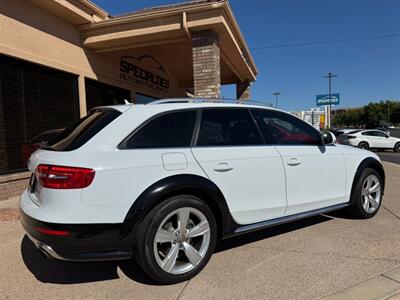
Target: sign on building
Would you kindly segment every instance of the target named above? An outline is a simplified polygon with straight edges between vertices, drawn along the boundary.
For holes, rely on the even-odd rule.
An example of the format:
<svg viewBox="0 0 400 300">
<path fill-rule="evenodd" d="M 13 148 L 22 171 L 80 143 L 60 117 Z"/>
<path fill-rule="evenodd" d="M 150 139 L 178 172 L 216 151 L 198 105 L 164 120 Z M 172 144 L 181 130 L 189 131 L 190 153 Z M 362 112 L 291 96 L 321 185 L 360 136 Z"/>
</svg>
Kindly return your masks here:
<svg viewBox="0 0 400 300">
<path fill-rule="evenodd" d="M 340 95 L 337 93 L 333 94 L 331 94 L 331 100 L 329 94 L 317 95 L 316 98 L 316 104 L 317 106 L 334 105 L 338 105 L 340 102 Z"/>
<path fill-rule="evenodd" d="M 143 55 L 137 58 L 132 56 L 124 56 L 120 58 L 120 78 L 124 80 L 132 82 L 136 86 L 159 93 L 164 95 L 168 95 L 168 91 L 170 87 L 169 77 L 166 71 L 162 65 L 153 57 L 149 55 Z"/>
</svg>

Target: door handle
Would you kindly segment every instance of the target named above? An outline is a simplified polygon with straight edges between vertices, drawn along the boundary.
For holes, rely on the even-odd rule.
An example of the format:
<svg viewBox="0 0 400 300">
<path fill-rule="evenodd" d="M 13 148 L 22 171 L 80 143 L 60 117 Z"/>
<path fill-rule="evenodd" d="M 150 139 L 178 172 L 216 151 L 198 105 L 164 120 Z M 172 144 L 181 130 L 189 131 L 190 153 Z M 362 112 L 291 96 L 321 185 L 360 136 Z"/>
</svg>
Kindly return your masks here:
<svg viewBox="0 0 400 300">
<path fill-rule="evenodd" d="M 296 166 L 301 164 L 301 161 L 297 158 L 290 158 L 287 162 L 288 165 L 292 166 Z"/>
<path fill-rule="evenodd" d="M 213 169 L 218 172 L 226 172 L 232 170 L 234 167 L 228 162 L 220 162 L 216 164 Z"/>
</svg>

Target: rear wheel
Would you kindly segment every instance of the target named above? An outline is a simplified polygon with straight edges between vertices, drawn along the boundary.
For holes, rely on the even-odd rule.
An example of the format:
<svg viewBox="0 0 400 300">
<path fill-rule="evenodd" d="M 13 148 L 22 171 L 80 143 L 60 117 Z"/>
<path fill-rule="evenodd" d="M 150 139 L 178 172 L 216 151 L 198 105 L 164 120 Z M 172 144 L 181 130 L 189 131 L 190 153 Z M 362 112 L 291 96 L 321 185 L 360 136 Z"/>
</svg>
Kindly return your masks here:
<svg viewBox="0 0 400 300">
<path fill-rule="evenodd" d="M 382 180 L 379 173 L 375 170 L 370 168 L 366 168 L 362 173 L 358 180 L 351 196 L 351 198 L 353 205 L 349 207 L 350 213 L 359 218 L 365 219 L 373 217 L 378 211 L 381 205 L 383 193 L 382 192 L 383 187 Z"/>
<path fill-rule="evenodd" d="M 393 150 L 395 151 L 393 152 L 400 152 L 400 142 L 399 142 L 397 143 L 396 143 Z"/>
<path fill-rule="evenodd" d="M 183 195 L 170 198 L 157 205 L 145 218 L 140 227 L 136 244 L 137 247 L 135 252 L 136 260 L 144 271 L 151 277 L 158 282 L 170 284 L 187 280 L 193 277 L 203 269 L 209 260 L 214 250 L 217 237 L 217 229 L 215 220 L 212 211 L 203 201 L 196 197 L 187 195 Z"/>
<path fill-rule="evenodd" d="M 362 142 L 360 143 L 359 143 L 358 147 L 362 149 L 364 149 L 368 150 L 369 148 L 369 144 L 366 142 Z"/>
</svg>

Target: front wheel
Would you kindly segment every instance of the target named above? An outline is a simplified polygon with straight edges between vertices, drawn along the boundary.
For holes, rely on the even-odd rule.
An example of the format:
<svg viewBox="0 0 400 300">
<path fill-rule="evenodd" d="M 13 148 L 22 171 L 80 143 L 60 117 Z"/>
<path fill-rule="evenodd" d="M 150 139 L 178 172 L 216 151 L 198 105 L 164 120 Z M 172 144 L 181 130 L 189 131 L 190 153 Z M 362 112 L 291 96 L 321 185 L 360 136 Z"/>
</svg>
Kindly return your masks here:
<svg viewBox="0 0 400 300">
<path fill-rule="evenodd" d="M 358 180 L 351 196 L 351 201 L 353 205 L 349 207 L 350 213 L 359 218 L 364 219 L 370 218 L 374 216 L 378 211 L 381 205 L 383 193 L 383 184 L 382 179 L 379 173 L 375 170 L 370 168 L 366 168 L 362 173 Z"/>
<path fill-rule="evenodd" d="M 393 152 L 400 152 L 400 142 L 399 142 L 397 143 L 396 143 L 393 150 L 395 151 Z"/>
<path fill-rule="evenodd" d="M 139 229 L 135 254 L 136 260 L 144 271 L 155 280 L 162 283 L 171 284 L 187 280 L 193 277 L 203 269 L 209 260 L 214 250 L 217 237 L 217 229 L 215 219 L 211 210 L 203 201 L 196 197 L 187 195 L 182 195 L 169 198 L 158 205 L 150 211 L 143 221 Z"/>
</svg>

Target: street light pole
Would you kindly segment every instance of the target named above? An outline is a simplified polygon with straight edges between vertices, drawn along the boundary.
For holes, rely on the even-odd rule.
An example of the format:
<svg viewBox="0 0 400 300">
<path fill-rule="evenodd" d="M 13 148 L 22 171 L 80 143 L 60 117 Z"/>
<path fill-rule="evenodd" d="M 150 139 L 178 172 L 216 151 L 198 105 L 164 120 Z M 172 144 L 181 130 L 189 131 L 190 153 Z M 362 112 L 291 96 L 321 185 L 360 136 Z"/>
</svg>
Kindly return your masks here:
<svg viewBox="0 0 400 300">
<path fill-rule="evenodd" d="M 328 126 L 330 129 L 331 125 L 331 111 L 332 93 L 332 79 L 333 77 L 337 77 L 337 75 L 330 72 L 329 71 L 328 75 L 323 76 L 323 78 L 328 78 L 329 86 L 329 103 L 328 120 Z"/>
<path fill-rule="evenodd" d="M 276 108 L 278 108 L 278 96 L 281 95 L 281 92 L 273 92 L 274 97 L 275 95 L 276 101 Z"/>
</svg>

